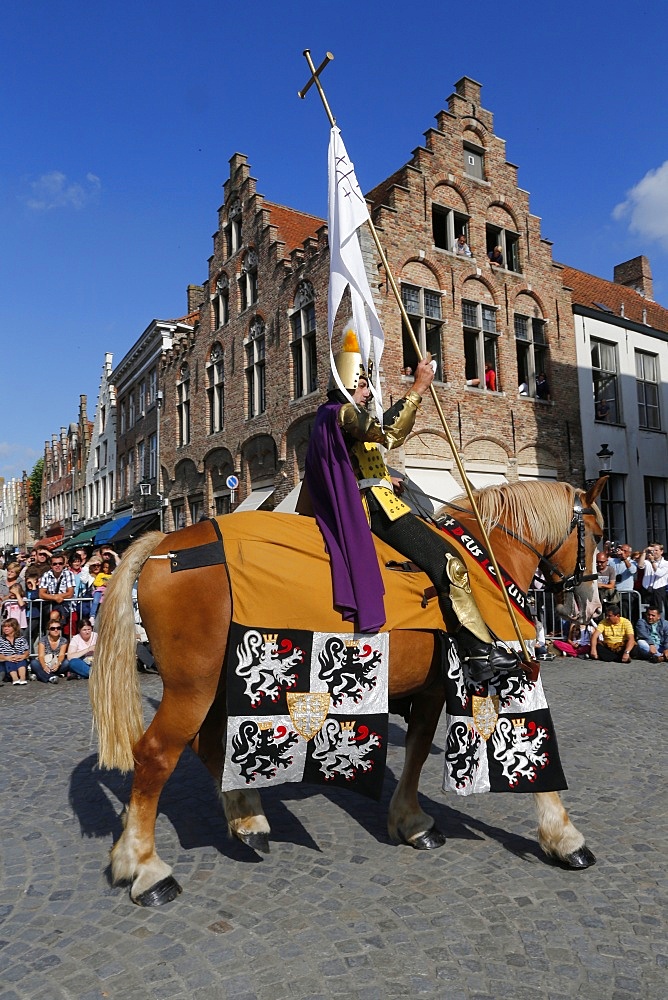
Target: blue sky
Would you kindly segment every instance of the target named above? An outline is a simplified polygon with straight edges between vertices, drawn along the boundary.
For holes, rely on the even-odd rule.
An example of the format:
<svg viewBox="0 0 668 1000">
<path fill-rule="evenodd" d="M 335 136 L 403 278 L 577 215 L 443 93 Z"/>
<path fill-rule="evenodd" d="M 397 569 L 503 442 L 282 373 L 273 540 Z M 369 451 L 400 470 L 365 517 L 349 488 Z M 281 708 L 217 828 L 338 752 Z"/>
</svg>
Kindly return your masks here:
<svg viewBox="0 0 668 1000">
<path fill-rule="evenodd" d="M 656 300 L 668 305 L 668 145 L 666 141 L 665 43 L 668 15 L 663 4 L 600 2 L 424 2 L 414 8 L 377 2 L 262 0 L 246 5 L 209 0 L 103 4 L 78 0 L 28 0 L 3 12 L 0 39 L 0 102 L 3 141 L 0 162 L 0 327 L 3 349 L 4 416 L 0 431 L 0 477 L 31 469 L 50 435 L 77 418 L 79 393 L 86 393 L 92 419 L 105 351 L 120 359 L 153 318 L 173 318 L 186 313 L 186 285 L 204 281 L 230 156 L 246 152 L 260 191 L 269 199 L 325 217 L 328 123 L 314 89 L 303 102 L 296 97 L 309 74 L 301 51 L 308 46 L 317 65 L 328 49 L 336 55 L 322 79 L 362 187 L 366 191 L 406 162 L 463 74 L 482 82 L 483 105 L 495 114 L 495 133 L 505 139 L 508 159 L 520 166 L 519 178 L 557 259 L 611 280 L 614 265 L 643 252 L 651 259 Z"/>
</svg>

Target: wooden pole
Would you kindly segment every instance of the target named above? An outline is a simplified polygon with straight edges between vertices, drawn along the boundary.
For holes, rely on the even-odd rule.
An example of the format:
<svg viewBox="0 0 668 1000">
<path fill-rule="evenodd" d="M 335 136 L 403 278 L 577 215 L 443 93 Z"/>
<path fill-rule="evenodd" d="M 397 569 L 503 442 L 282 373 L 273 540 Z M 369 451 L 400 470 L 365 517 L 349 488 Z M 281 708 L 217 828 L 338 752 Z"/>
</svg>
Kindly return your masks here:
<svg viewBox="0 0 668 1000">
<path fill-rule="evenodd" d="M 448 425 L 439 399 L 432 383 L 430 387 L 431 395 L 456 465 L 463 482 L 467 496 L 489 555 L 511 621 L 519 642 L 525 661 L 531 660 L 514 608 L 511 603 L 486 529 L 481 517 L 472 488 Z M 422 353 L 403 302 L 400 292 L 390 268 L 373 222 L 369 214 L 368 225 L 383 267 L 401 314 L 405 329 L 419 360 L 422 360 Z M 305 87 L 297 94 L 302 98 L 314 83 L 318 91 L 332 128 L 336 123 L 318 76 L 334 57 L 329 51 L 320 66 L 316 69 L 310 54 L 310 50 L 306 49 L 303 54 L 311 71 L 311 76 Z"/>
</svg>

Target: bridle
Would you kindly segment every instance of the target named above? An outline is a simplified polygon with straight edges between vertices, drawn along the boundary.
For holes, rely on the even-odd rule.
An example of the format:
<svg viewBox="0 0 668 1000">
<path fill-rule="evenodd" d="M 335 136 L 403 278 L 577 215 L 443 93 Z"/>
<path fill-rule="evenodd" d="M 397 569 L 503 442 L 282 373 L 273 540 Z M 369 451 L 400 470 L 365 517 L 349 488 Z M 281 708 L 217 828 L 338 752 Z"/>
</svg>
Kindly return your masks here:
<svg viewBox="0 0 668 1000">
<path fill-rule="evenodd" d="M 598 579 L 598 574 L 586 573 L 585 532 L 584 518 L 589 515 L 596 516 L 597 512 L 593 507 L 582 507 L 581 496 L 576 494 L 573 504 L 573 513 L 569 527 L 561 541 L 549 553 L 541 553 L 531 544 L 502 525 L 497 526 L 522 544 L 539 558 L 538 568 L 544 577 L 544 590 L 551 593 L 571 592 L 575 590 L 583 583 Z M 575 529 L 577 533 L 577 547 L 575 567 L 570 574 L 563 573 L 552 561 L 554 557 L 568 540 Z"/>
<path fill-rule="evenodd" d="M 598 574 L 587 573 L 585 546 L 585 515 L 597 516 L 597 511 L 593 506 L 583 507 L 580 495 L 576 494 L 573 503 L 573 512 L 570 524 L 563 538 L 549 553 L 542 553 L 529 542 L 499 522 L 495 527 L 522 544 L 538 558 L 538 567 L 544 578 L 544 590 L 551 593 L 557 593 L 574 591 L 583 583 L 598 579 Z M 575 529 L 577 533 L 577 547 L 575 567 L 570 574 L 563 573 L 552 561 L 554 557 L 569 539 Z M 462 512 L 471 512 L 450 502 L 446 505 Z"/>
</svg>

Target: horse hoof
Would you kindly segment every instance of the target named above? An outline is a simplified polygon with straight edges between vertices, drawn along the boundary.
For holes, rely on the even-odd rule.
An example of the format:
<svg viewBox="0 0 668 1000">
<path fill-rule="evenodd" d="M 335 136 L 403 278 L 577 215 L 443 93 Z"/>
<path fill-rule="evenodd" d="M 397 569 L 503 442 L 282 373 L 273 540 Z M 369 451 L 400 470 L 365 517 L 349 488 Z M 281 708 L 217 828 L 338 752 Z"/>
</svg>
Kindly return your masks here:
<svg viewBox="0 0 668 1000">
<path fill-rule="evenodd" d="M 182 892 L 182 888 L 174 878 L 170 875 L 156 883 L 155 885 L 146 890 L 135 898 L 131 897 L 133 902 L 140 906 L 149 907 L 154 907 L 163 905 L 172 901 Z"/>
<path fill-rule="evenodd" d="M 581 870 L 589 868 L 596 863 L 596 856 L 590 851 L 586 845 L 583 846 L 565 857 L 562 862 L 569 868 L 575 870 Z"/>
<path fill-rule="evenodd" d="M 409 840 L 400 834 L 401 842 L 417 850 L 424 851 L 437 849 L 443 846 L 446 842 L 446 837 L 435 825 L 431 829 Z"/>
<path fill-rule="evenodd" d="M 252 849 L 261 854 L 270 854 L 270 845 L 268 833 L 261 833 L 257 833 L 237 834 L 238 839 Z"/>
</svg>

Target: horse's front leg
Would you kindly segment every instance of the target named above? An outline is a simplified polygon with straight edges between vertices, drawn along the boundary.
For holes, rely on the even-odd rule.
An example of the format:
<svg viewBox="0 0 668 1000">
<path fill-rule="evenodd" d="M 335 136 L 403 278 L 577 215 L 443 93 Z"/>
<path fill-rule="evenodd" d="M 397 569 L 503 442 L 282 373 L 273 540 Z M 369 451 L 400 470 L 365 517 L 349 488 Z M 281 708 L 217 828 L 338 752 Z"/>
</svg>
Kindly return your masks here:
<svg viewBox="0 0 668 1000">
<path fill-rule="evenodd" d="M 445 687 L 439 678 L 427 689 L 413 696 L 408 726 L 404 767 L 401 776 L 390 803 L 388 817 L 388 833 L 393 840 L 405 843 L 419 850 L 428 850 L 440 847 L 445 843 L 445 836 L 435 825 L 433 819 L 421 809 L 418 800 L 418 786 L 422 768 L 429 753 L 445 700 Z"/>
<path fill-rule="evenodd" d="M 596 863 L 596 858 L 586 845 L 584 837 L 571 821 L 558 793 L 558 792 L 533 793 L 539 822 L 538 835 L 541 848 L 547 855 L 555 858 L 571 869 L 585 869 Z"/>
</svg>

